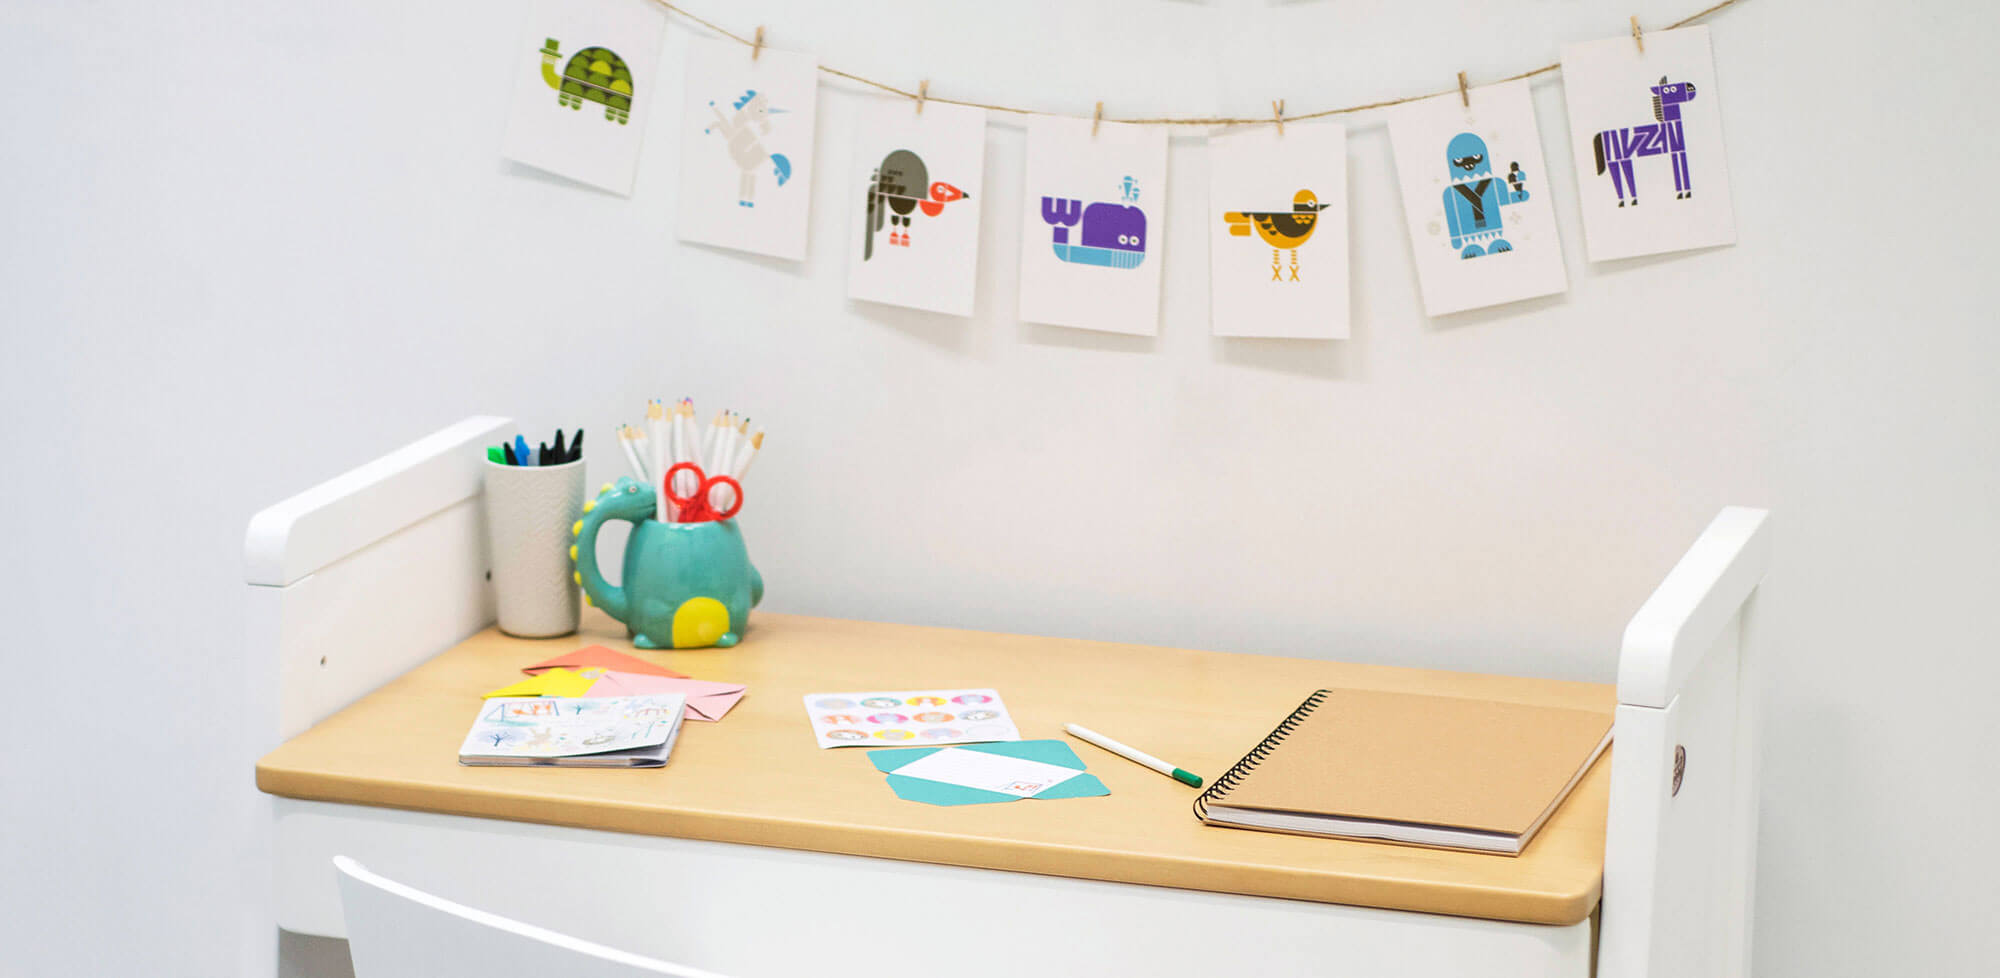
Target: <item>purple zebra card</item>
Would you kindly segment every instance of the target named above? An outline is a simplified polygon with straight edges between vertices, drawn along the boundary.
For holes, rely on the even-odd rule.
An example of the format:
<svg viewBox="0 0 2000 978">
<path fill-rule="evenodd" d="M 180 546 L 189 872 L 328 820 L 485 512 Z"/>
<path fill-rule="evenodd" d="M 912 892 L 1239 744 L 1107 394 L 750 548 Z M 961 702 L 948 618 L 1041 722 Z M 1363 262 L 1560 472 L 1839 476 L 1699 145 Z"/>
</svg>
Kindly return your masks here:
<svg viewBox="0 0 2000 978">
<path fill-rule="evenodd" d="M 1562 68 L 1589 260 L 1602 261 L 1735 243 L 1736 234 L 1722 130 L 1720 96 L 1707 26 L 1643 34 L 1643 53 L 1630 35 L 1564 46 Z"/>
</svg>

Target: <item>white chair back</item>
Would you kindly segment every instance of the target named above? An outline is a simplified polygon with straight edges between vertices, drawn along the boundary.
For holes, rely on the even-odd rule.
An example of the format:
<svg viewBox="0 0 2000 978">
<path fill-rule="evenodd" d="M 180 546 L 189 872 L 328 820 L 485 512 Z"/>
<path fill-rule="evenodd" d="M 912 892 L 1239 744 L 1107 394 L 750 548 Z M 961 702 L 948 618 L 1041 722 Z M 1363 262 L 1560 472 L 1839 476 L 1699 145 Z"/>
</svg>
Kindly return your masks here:
<svg viewBox="0 0 2000 978">
<path fill-rule="evenodd" d="M 636 978 L 665 975 L 681 978 L 721 978 L 709 972 L 683 967 L 602 946 L 452 902 L 374 874 L 345 856 L 334 857 L 356 978 L 493 978 L 497 976 L 561 976 L 565 978 Z"/>
</svg>

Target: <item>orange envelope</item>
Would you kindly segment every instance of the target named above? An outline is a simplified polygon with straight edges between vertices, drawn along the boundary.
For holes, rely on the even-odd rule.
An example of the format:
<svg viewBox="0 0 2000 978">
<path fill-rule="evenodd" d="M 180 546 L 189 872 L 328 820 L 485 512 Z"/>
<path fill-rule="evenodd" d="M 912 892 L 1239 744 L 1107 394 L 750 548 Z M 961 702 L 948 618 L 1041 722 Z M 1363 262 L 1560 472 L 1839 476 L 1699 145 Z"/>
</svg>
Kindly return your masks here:
<svg viewBox="0 0 2000 978">
<path fill-rule="evenodd" d="M 541 671 L 560 667 L 575 670 L 593 668 L 631 674 L 642 674 L 686 680 L 686 675 L 600 645 L 594 645 L 551 658 L 524 668 L 523 672 L 533 675 Z"/>
<path fill-rule="evenodd" d="M 602 674 L 583 696 L 588 698 L 675 693 L 683 694 L 686 698 L 688 720 L 719 721 L 747 691 L 746 685 L 611 671 Z"/>
</svg>

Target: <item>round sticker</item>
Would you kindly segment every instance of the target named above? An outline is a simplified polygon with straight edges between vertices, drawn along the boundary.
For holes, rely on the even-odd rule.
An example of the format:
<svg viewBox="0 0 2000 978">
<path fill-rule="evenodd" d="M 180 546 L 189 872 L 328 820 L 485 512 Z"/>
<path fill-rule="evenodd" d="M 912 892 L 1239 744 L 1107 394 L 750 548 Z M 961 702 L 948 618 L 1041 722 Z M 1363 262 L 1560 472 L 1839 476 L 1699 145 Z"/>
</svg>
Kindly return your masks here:
<svg viewBox="0 0 2000 978">
<path fill-rule="evenodd" d="M 875 732 L 874 736 L 880 739 L 894 741 L 911 739 L 914 735 L 910 731 L 902 729 L 888 729 Z"/>
<path fill-rule="evenodd" d="M 834 697 L 820 700 L 814 703 L 815 708 L 827 710 L 838 710 L 852 708 L 856 704 L 852 701 L 844 698 Z"/>
<path fill-rule="evenodd" d="M 880 725 L 886 724 L 907 722 L 908 717 L 898 713 L 880 713 L 871 715 L 867 718 L 869 722 Z"/>
<path fill-rule="evenodd" d="M 936 740 L 951 739 L 961 736 L 961 731 L 946 727 L 935 727 L 922 730 L 921 735 L 924 739 Z"/>
<path fill-rule="evenodd" d="M 973 693 L 966 693 L 952 698 L 952 702 L 962 705 L 972 705 L 990 702 L 992 698 L 983 694 Z"/>
<path fill-rule="evenodd" d="M 857 724 L 861 722 L 859 717 L 851 714 L 829 714 L 821 717 L 821 722 L 828 724 Z"/>
<path fill-rule="evenodd" d="M 999 715 L 996 711 L 980 709 L 967 711 L 959 715 L 959 719 L 970 722 L 996 719 Z"/>
<path fill-rule="evenodd" d="M 943 698 L 935 696 L 924 695 L 911 697 L 906 701 L 907 705 L 914 706 L 942 706 L 946 702 Z"/>
<path fill-rule="evenodd" d="M 853 742 L 867 740 L 867 733 L 858 730 L 840 729 L 826 732 L 826 736 L 830 739 Z"/>
<path fill-rule="evenodd" d="M 894 708 L 902 705 L 901 700 L 891 697 L 870 697 L 859 701 L 862 706 L 875 709 L 881 709 Z"/>
<path fill-rule="evenodd" d="M 954 719 L 953 715 L 947 712 L 929 711 L 914 714 L 913 719 L 918 722 L 935 724 L 942 723 L 948 723 Z"/>
</svg>

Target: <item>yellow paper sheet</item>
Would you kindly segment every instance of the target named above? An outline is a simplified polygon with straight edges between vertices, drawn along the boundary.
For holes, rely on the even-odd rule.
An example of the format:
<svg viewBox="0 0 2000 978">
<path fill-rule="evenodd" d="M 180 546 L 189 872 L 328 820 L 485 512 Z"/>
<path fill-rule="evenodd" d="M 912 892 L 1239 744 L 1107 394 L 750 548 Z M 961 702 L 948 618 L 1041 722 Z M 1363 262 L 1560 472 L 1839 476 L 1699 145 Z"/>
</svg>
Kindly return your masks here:
<svg viewBox="0 0 2000 978">
<path fill-rule="evenodd" d="M 484 698 L 545 696 L 562 697 L 577 697 L 588 691 L 602 674 L 603 670 L 593 669 L 579 672 L 561 668 L 553 668 L 539 674 L 507 686 L 484 693 Z"/>
</svg>

